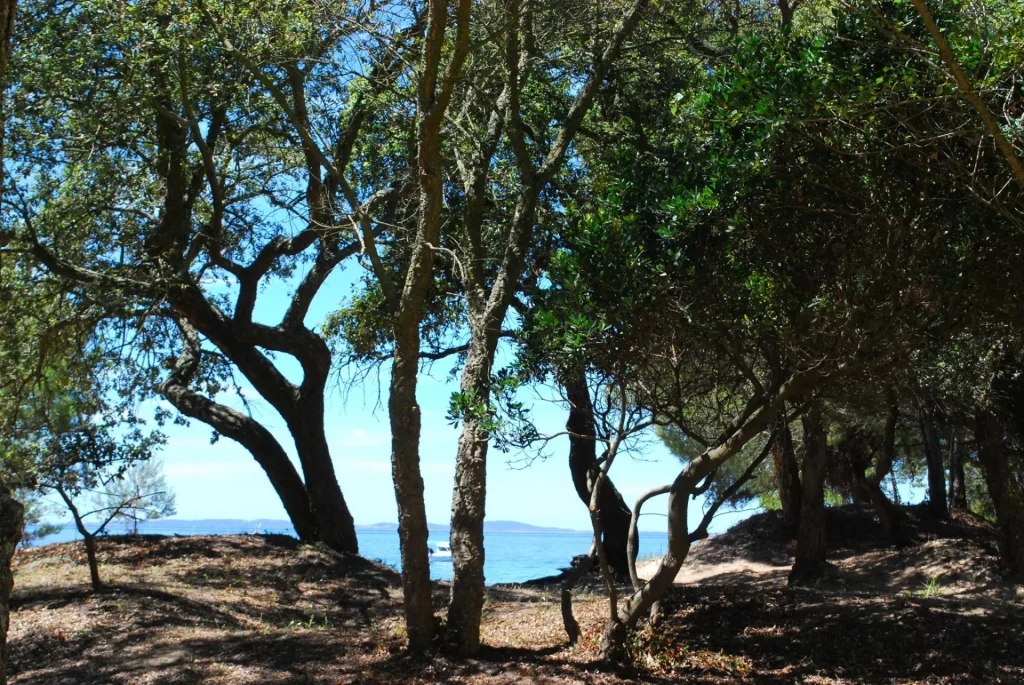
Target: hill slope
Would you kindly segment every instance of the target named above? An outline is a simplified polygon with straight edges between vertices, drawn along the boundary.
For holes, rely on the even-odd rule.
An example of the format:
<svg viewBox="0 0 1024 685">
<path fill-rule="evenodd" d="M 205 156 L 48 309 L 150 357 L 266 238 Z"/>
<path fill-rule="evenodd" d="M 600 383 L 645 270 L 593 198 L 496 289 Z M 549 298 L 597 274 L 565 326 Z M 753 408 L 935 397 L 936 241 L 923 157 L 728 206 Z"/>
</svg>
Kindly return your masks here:
<svg viewBox="0 0 1024 685">
<path fill-rule="evenodd" d="M 569 649 L 559 618 L 557 586 L 490 588 L 483 626 L 484 652 L 476 660 L 456 661 L 440 653 L 417 659 L 404 655 L 400 579 L 393 570 L 362 559 L 301 545 L 284 536 L 148 537 L 103 539 L 99 544 L 102 577 L 110 586 L 100 594 L 90 592 L 82 545 L 73 543 L 20 551 L 15 560 L 16 583 L 9 642 L 13 683 L 210 683 L 220 685 L 244 683 L 591 683 L 750 682 L 883 683 L 1024 682 L 1024 609 L 1018 589 L 1001 581 L 993 561 L 991 531 L 975 522 L 940 523 L 909 512 L 919 544 L 904 550 L 891 549 L 863 523 L 869 512 L 856 509 L 833 511 L 830 527 L 837 573 L 819 588 L 794 590 L 784 587 L 790 541 L 771 514 L 755 517 L 696 547 L 683 573 L 724 564 L 762 564 L 780 575 L 720 571 L 676 587 L 662 603 L 663 619 L 656 629 L 644 629 L 633 643 L 631 667 L 611 670 L 598 660 L 596 645 L 609 610 L 599 585 L 577 595 L 573 607 L 585 637 Z M 932 591 L 918 582 L 940 563 L 955 580 Z M 437 584 L 434 603 L 443 613 L 448 587 Z"/>
</svg>

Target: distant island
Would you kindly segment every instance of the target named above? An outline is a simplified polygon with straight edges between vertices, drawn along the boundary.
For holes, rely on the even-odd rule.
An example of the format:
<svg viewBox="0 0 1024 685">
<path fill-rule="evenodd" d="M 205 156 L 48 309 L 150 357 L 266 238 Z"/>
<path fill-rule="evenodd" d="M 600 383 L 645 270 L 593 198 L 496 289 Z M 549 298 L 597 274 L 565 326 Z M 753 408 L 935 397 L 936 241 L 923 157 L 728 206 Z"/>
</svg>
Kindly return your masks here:
<svg viewBox="0 0 1024 685">
<path fill-rule="evenodd" d="M 593 534 L 589 532 L 563 528 L 539 526 L 513 521 L 484 521 L 484 532 L 489 533 L 549 534 Z M 356 531 L 397 531 L 398 527 L 397 523 L 377 523 L 366 525 L 355 525 Z M 449 533 L 450 525 L 442 524 L 428 523 L 428 530 L 432 533 Z"/>
<path fill-rule="evenodd" d="M 237 519 L 175 519 L 171 518 L 145 522 L 140 527 L 140 531 L 151 534 L 186 534 L 193 531 L 197 534 L 222 533 L 294 533 L 290 521 L 274 519 L 243 520 Z M 577 534 L 590 535 L 589 531 L 540 526 L 514 521 L 485 521 L 483 530 L 487 533 L 541 534 Z M 398 527 L 397 523 L 380 522 L 372 524 L 354 526 L 357 531 L 380 532 L 397 532 Z M 428 523 L 429 533 L 448 534 L 451 528 L 448 524 Z M 108 527 L 111 533 L 121 533 L 126 526 L 114 524 Z M 73 528 L 73 524 L 62 522 L 58 525 Z"/>
</svg>

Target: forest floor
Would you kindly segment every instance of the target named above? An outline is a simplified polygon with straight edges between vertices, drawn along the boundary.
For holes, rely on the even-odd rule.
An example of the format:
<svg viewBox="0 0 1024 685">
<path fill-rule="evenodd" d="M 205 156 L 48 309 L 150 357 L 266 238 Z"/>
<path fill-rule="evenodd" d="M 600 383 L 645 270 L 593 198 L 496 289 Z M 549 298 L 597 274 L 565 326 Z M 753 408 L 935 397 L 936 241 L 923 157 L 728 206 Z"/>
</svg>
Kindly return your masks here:
<svg viewBox="0 0 1024 685">
<path fill-rule="evenodd" d="M 788 589 L 785 584 L 792 544 L 775 514 L 758 515 L 696 546 L 663 607 L 664 620 L 656 630 L 643 630 L 631 646 L 629 666 L 609 669 L 598 658 L 597 643 L 608 609 L 596 577 L 575 595 L 574 610 L 585 637 L 568 648 L 560 620 L 557 583 L 490 587 L 483 625 L 484 649 L 478 658 L 461 662 L 441 655 L 417 658 L 405 655 L 399 575 L 386 566 L 309 547 L 283 536 L 149 537 L 108 538 L 100 542 L 101 574 L 108 586 L 102 593 L 90 592 L 83 548 L 74 542 L 18 552 L 9 642 L 12 683 L 492 683 L 768 682 L 849 683 L 1024 683 L 1024 589 L 1001 580 L 991 528 L 970 518 L 935 523 L 917 510 L 907 511 L 915 544 L 898 550 L 881 541 L 867 511 L 853 507 L 830 511 L 833 572 L 814 589 Z M 437 584 L 437 606 L 443 606 L 447 585 Z"/>
</svg>

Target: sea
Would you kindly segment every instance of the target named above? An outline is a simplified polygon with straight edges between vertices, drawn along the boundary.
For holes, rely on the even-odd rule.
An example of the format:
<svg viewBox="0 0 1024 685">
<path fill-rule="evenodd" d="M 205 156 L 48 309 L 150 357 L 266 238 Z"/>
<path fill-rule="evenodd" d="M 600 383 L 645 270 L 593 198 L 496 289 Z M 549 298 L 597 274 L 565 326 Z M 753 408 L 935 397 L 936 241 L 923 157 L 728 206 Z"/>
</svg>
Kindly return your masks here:
<svg viewBox="0 0 1024 685">
<path fill-rule="evenodd" d="M 521 583 L 534 579 L 554 575 L 569 565 L 574 556 L 587 554 L 592 537 L 584 532 L 560 531 L 556 532 L 485 532 L 485 576 L 487 584 Z M 295 536 L 294 529 L 285 522 L 207 521 L 198 522 L 165 520 L 140 525 L 139 533 L 169 536 L 249 534 L 281 534 Z M 357 530 L 361 556 L 386 564 L 400 571 L 399 537 L 395 530 Z M 662 556 L 667 548 L 667 533 L 640 532 L 639 558 Z M 72 524 L 56 533 L 31 542 L 32 547 L 76 540 L 81 538 Z M 451 580 L 452 561 L 431 558 L 431 578 L 438 580 Z M 437 543 L 448 540 L 446 530 L 431 535 L 429 545 L 436 550 Z M 130 531 L 120 527 L 110 527 L 108 534 L 121 535 Z"/>
</svg>

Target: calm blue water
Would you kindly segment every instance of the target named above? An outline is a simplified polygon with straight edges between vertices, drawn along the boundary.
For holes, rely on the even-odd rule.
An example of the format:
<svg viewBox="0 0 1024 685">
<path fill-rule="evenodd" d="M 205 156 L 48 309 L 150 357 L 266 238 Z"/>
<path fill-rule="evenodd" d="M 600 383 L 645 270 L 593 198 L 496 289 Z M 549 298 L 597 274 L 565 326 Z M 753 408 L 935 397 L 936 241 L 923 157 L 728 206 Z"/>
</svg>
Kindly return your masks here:
<svg viewBox="0 0 1024 685">
<path fill-rule="evenodd" d="M 568 566 L 573 556 L 588 553 L 591 537 L 583 533 L 486 533 L 485 538 L 485 576 L 488 584 L 521 582 L 558 573 L 561 568 Z M 166 535 L 206 535 L 252 533 L 275 533 L 295 535 L 290 526 L 260 527 L 258 531 L 238 525 L 173 527 L 170 520 L 152 526 L 142 525 L 139 532 Z M 396 531 L 357 531 L 361 555 L 400 568 L 399 540 Z M 661 556 L 667 545 L 666 533 L 640 533 L 640 556 Z M 33 546 L 76 540 L 80 537 L 74 527 L 69 525 L 60 532 L 34 542 Z M 431 575 L 434 579 L 449 580 L 451 576 L 451 561 L 431 560 Z M 437 542 L 448 539 L 444 534 L 433 534 L 430 539 L 431 546 L 435 547 Z M 113 528 L 111 534 L 125 533 L 125 529 Z"/>
</svg>

